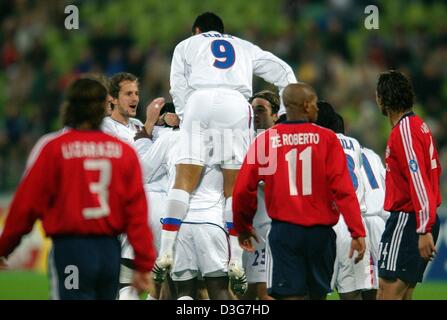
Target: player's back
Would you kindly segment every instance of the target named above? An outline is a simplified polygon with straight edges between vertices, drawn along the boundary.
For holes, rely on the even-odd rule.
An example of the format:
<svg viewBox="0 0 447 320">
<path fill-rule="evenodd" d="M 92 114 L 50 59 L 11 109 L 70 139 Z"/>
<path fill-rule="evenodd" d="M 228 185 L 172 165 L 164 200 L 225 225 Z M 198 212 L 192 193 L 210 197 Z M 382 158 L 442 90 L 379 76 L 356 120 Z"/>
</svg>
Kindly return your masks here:
<svg viewBox="0 0 447 320">
<path fill-rule="evenodd" d="M 367 209 L 367 215 L 383 215 L 383 207 L 385 192 L 385 169 L 380 158 L 373 150 L 366 148 L 362 148 L 362 159 L 363 163 L 362 170 L 363 179 L 365 183 L 365 201 Z"/>
<path fill-rule="evenodd" d="M 265 195 L 267 211 L 272 219 L 283 220 L 287 219 L 303 226 L 309 226 L 317 224 L 333 225 L 338 221 L 339 212 L 333 204 L 334 198 L 332 189 L 335 183 L 350 183 L 342 178 L 348 179 L 347 173 L 346 162 L 340 144 L 332 131 L 310 123 L 297 121 L 280 124 L 273 127 L 257 138 L 255 144 L 251 149 L 246 161 L 250 163 L 250 157 L 258 157 L 260 165 L 259 172 L 259 178 L 265 181 Z M 338 174 L 338 181 L 333 180 L 333 176 Z M 256 150 L 265 146 L 265 150 Z M 348 186 L 342 187 L 347 189 L 352 188 Z M 262 153 L 266 155 L 264 159 Z"/>
<path fill-rule="evenodd" d="M 46 178 L 49 183 L 45 185 L 54 197 L 50 203 L 43 204 L 42 210 L 46 213 L 43 219 L 43 225 L 48 235 L 77 233 L 86 234 L 118 234 L 124 231 L 127 211 L 132 207 L 133 213 L 146 212 L 146 201 L 140 198 L 143 194 L 140 166 L 134 150 L 127 144 L 114 137 L 99 131 L 68 130 L 54 138 L 47 141 L 40 147 L 36 148 L 29 164 L 29 170 L 38 170 L 45 167 L 53 169 L 45 173 Z M 133 198 L 134 203 L 129 202 Z"/>
<path fill-rule="evenodd" d="M 434 198 L 431 200 L 436 208 L 441 204 L 441 196 L 439 188 L 440 184 L 441 168 L 435 141 L 429 128 L 421 118 L 411 112 L 402 118 L 398 124 L 393 127 L 387 146 L 385 159 L 386 165 L 386 184 L 385 209 L 392 211 L 414 212 L 415 208 L 411 200 L 411 184 L 422 202 L 427 202 L 427 195 L 432 194 Z M 421 170 L 428 179 L 427 183 L 422 179 Z M 424 188 L 431 187 L 431 192 L 427 193 Z"/>
<path fill-rule="evenodd" d="M 347 163 L 352 182 L 359 202 L 362 213 L 366 213 L 365 194 L 365 186 L 362 175 L 361 171 L 362 167 L 362 158 L 361 147 L 359 143 L 356 139 L 352 138 L 340 133 L 336 133 L 337 136 L 342 146 L 344 152 L 346 156 Z"/>
<path fill-rule="evenodd" d="M 227 88 L 237 90 L 244 94 L 247 90 L 251 91 L 253 68 L 253 60 L 252 45 L 248 42 L 228 34 L 221 34 L 217 32 L 206 32 L 190 37 L 182 42 L 177 46 L 182 49 L 186 68 L 185 73 L 188 79 L 188 85 L 192 88 L 196 89 L 207 88 Z"/>
</svg>

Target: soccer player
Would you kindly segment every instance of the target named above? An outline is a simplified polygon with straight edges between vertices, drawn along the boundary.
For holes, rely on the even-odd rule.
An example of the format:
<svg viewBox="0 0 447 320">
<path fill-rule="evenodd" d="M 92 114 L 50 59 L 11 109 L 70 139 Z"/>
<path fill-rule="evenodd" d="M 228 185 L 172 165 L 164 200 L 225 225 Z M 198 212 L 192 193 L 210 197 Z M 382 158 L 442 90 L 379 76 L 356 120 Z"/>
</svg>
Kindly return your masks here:
<svg viewBox="0 0 447 320">
<path fill-rule="evenodd" d="M 436 253 L 435 246 L 439 230 L 439 220 L 436 210 L 441 203 L 440 186 L 441 167 L 434 139 L 429 128 L 425 122 L 412 111 L 414 100 L 414 95 L 411 83 L 405 75 L 398 71 L 392 70 L 382 73 L 379 77 L 376 92 L 377 103 L 383 115 L 388 116 L 392 129 L 388 142 L 385 155 L 386 171 L 386 184 L 384 209 L 390 212 L 381 241 L 379 268 L 379 299 L 411 299 L 415 287 L 418 282 L 422 282 L 424 271 L 429 260 L 433 259 Z"/>
<path fill-rule="evenodd" d="M 378 285 L 377 281 L 373 281 L 378 278 L 374 273 L 374 266 L 370 252 L 369 236 L 367 233 L 366 244 L 366 248 L 364 258 L 359 263 L 355 263 L 352 259 L 348 257 L 348 251 L 350 244 L 350 235 L 343 217 L 340 217 L 338 223 L 334 226 L 334 230 L 337 236 L 336 241 L 337 248 L 333 279 L 333 287 L 335 287 L 342 300 L 360 300 L 364 297 L 369 298 L 375 297 Z M 351 178 L 352 184 L 356 192 L 362 215 L 362 220 L 364 223 L 363 216 L 367 210 L 365 199 L 365 187 L 362 172 L 363 165 L 361 147 L 358 141 L 351 137 L 345 136 L 344 123 L 343 118 L 335 112 L 331 104 L 324 101 L 320 101 L 317 103 L 319 111 L 318 119 L 316 123 L 335 132 L 346 156 L 346 160 Z"/>
<path fill-rule="evenodd" d="M 267 281 L 266 264 L 268 257 L 266 254 L 266 242 L 271 220 L 268 216 L 265 206 L 263 183 L 261 182 L 258 188 L 258 207 L 253 222 L 253 226 L 258 237 L 259 242 L 255 242 L 254 247 L 254 252 L 250 252 L 244 251 L 244 261 L 248 286 L 246 294 L 242 297 L 243 299 L 254 300 L 257 298 L 261 300 L 272 298 L 268 296 L 267 287 Z M 263 90 L 253 95 L 249 100 L 253 108 L 254 120 L 254 127 L 257 134 L 259 134 L 273 126 L 278 119 L 280 100 L 278 94 L 267 90 Z"/>
<path fill-rule="evenodd" d="M 362 173 L 365 186 L 365 200 L 367 211 L 363 216 L 368 236 L 368 243 L 370 247 L 371 258 L 374 266 L 374 284 L 375 292 L 366 293 L 362 291 L 362 296 L 369 294 L 369 299 L 376 299 L 379 280 L 378 275 L 379 248 L 382 235 L 385 229 L 385 223 L 389 215 L 383 208 L 385 193 L 385 169 L 380 158 L 373 150 L 363 147 L 362 150 L 362 161 L 363 159 Z M 366 300 L 368 298 L 362 297 Z"/>
<path fill-rule="evenodd" d="M 139 89 L 138 78 L 132 74 L 123 72 L 124 73 L 118 73 L 112 76 L 109 83 L 109 93 L 112 99 L 113 110 L 111 116 L 104 118 L 101 128 L 105 132 L 133 145 L 135 134 L 146 125 L 148 131 L 153 132 L 157 121 L 161 106 L 165 103 L 163 98 L 157 98 L 150 103 L 156 105 L 160 107 L 147 109 L 154 114 L 147 114 L 147 118 L 144 126 L 141 121 L 135 118 L 139 100 Z M 125 235 L 121 236 L 122 256 L 122 263 L 120 279 L 120 289 L 119 300 L 138 300 L 139 296 L 135 290 L 131 285 L 133 265 L 132 261 L 134 256 L 133 250 Z"/>
<path fill-rule="evenodd" d="M 254 250 L 251 238 L 258 238 L 252 227 L 253 220 L 257 207 L 257 190 L 259 181 L 264 180 L 265 203 L 269 216 L 272 220 L 267 246 L 272 258 L 271 262 L 267 264 L 269 294 L 275 298 L 286 299 L 324 299 L 331 290 L 330 285 L 335 259 L 335 234 L 332 227 L 338 220 L 341 212 L 351 233 L 352 239 L 350 257 L 358 250 L 356 261 L 362 260 L 365 249 L 365 231 L 361 218 L 360 209 L 350 177 L 344 152 L 335 134 L 331 131 L 311 123 L 317 120 L 317 96 L 313 88 L 305 84 L 291 84 L 286 87 L 283 93 L 283 99 L 287 114 L 287 121 L 271 128 L 258 136 L 250 148 L 237 178 L 233 196 L 234 227 L 238 233 L 240 246 L 249 252 Z"/>
<path fill-rule="evenodd" d="M 155 259 L 151 232 L 148 226 L 147 211 L 147 204 L 144 192 L 140 165 L 135 151 L 125 143 L 100 131 L 100 125 L 105 113 L 107 91 L 103 85 L 93 79 L 78 79 L 67 90 L 63 118 L 65 130 L 46 135 L 39 140 L 30 154 L 25 172 L 12 202 L 3 232 L 0 238 L 0 257 L 7 257 L 19 243 L 22 236 L 31 230 L 35 221 L 41 218 L 46 234 L 53 240 L 53 247 L 49 259 L 52 295 L 56 299 L 115 299 L 118 291 L 120 264 L 120 245 L 116 235 L 126 233 L 135 251 L 133 285 L 138 291 L 151 289 L 151 280 L 149 274 Z M 67 270 L 76 270 L 79 282 L 77 288 L 65 287 Z"/>
<path fill-rule="evenodd" d="M 223 179 L 220 167 L 216 165 L 212 167 L 206 166 L 200 182 L 196 190 L 191 196 L 187 214 L 182 224 L 174 249 L 174 260 L 171 269 L 171 276 L 176 285 L 179 299 L 191 298 L 196 299 L 198 277 L 204 277 L 210 299 L 228 300 L 231 296 L 228 289 L 228 262 L 229 256 L 227 236 L 224 227 L 223 220 L 224 200 L 222 187 Z M 148 135 L 144 136 L 143 132 L 137 134 L 135 143 L 138 150 L 145 150 L 140 156 L 145 175 L 150 184 L 160 176 L 168 177 L 170 187 L 174 183 L 175 175 L 175 164 L 179 154 L 181 141 L 179 138 L 180 134 L 178 130 L 162 134 L 153 144 Z M 164 281 L 165 272 L 154 272 L 157 281 Z M 164 219 L 163 224 L 170 224 L 169 219 Z"/>
<path fill-rule="evenodd" d="M 280 92 L 287 84 L 297 82 L 292 69 L 282 60 L 252 44 L 229 34 L 224 34 L 224 26 L 222 20 L 215 14 L 207 12 L 197 17 L 192 27 L 193 35 L 176 46 L 172 59 L 170 80 L 171 88 L 170 92 L 179 115 L 182 119 L 181 130 L 181 153 L 176 169 L 176 180 L 173 188 L 168 194 L 167 216 L 175 221 L 174 225 L 163 224 L 161 248 L 156 264 L 162 267 L 168 267 L 172 262 L 172 251 L 179 227 L 187 211 L 190 195 L 196 188 L 201 176 L 204 166 L 218 164 L 222 169 L 224 185 L 223 189 L 226 200 L 225 209 L 230 234 L 231 250 L 231 259 L 229 267 L 229 274 L 232 279 L 244 277 L 241 258 L 242 254 L 232 227 L 231 197 L 236 177 L 251 140 L 251 107 L 246 101 L 252 94 L 252 78 L 254 74 L 279 87 Z M 217 130 L 220 135 L 212 137 L 210 133 Z"/>
</svg>

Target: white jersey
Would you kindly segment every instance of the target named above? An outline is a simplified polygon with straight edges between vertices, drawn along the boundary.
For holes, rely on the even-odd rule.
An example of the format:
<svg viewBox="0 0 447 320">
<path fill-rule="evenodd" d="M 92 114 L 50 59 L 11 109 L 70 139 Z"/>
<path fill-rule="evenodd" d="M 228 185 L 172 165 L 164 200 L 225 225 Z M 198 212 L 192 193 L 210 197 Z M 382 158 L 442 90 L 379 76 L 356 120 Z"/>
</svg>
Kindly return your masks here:
<svg viewBox="0 0 447 320">
<path fill-rule="evenodd" d="M 195 191 L 191 194 L 188 214 L 184 221 L 205 222 L 211 222 L 223 226 L 223 210 L 224 206 L 223 185 L 223 177 L 220 169 L 216 166 L 211 167 L 205 166 L 201 181 Z M 143 154 L 139 154 L 145 178 L 150 182 L 159 179 L 160 176 L 165 176 L 169 179 L 167 190 L 173 186 L 175 179 L 175 167 L 176 161 L 179 155 L 179 141 L 180 132 L 176 130 L 161 135 L 157 141 L 153 143 L 148 139 L 137 139 L 136 144 L 137 150 L 142 150 L 141 144 L 148 144 L 152 146 Z M 218 207 L 222 209 L 218 214 L 209 214 L 206 210 Z"/>
<path fill-rule="evenodd" d="M 215 31 L 211 31 L 192 36 L 178 44 L 175 48 L 171 65 L 170 83 L 171 87 L 170 92 L 178 115 L 182 118 L 185 106 L 189 96 L 197 89 L 224 88 L 238 91 L 247 99 L 252 96 L 252 78 L 254 74 L 277 86 L 281 95 L 282 91 L 288 84 L 297 82 L 294 74 L 289 65 L 271 53 L 263 50 L 249 42 L 228 34 L 221 34 Z M 281 103 L 280 115 L 286 112 Z"/>
<path fill-rule="evenodd" d="M 360 207 L 362 214 L 365 214 L 367 210 L 365 200 L 365 184 L 363 180 L 362 169 L 362 158 L 361 147 L 359 143 L 356 139 L 346 136 L 340 133 L 337 133 L 337 136 L 343 148 L 346 158 L 349 171 L 357 197 Z"/>
<path fill-rule="evenodd" d="M 366 190 L 365 198 L 367 210 L 367 215 L 377 215 L 383 217 L 387 217 L 389 213 L 384 212 L 383 208 L 385 193 L 385 169 L 380 158 L 372 149 L 362 148 L 362 154 L 363 162 L 362 173 L 365 184 L 365 192 Z"/>
<path fill-rule="evenodd" d="M 135 118 L 129 118 L 129 121 L 127 125 L 125 125 L 119 122 L 114 120 L 109 116 L 104 118 L 101 127 L 102 131 L 118 138 L 132 145 L 133 145 L 134 141 L 134 137 L 137 132 L 143 127 L 143 123 L 139 120 Z"/>
</svg>

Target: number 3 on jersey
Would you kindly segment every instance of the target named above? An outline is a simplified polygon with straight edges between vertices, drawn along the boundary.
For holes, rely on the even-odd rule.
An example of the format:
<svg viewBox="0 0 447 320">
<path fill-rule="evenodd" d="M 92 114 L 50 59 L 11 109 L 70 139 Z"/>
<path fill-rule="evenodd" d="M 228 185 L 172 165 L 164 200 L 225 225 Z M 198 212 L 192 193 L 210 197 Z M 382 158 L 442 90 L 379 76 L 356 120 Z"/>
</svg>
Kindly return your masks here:
<svg viewBox="0 0 447 320">
<path fill-rule="evenodd" d="M 110 209 L 108 203 L 108 196 L 109 194 L 108 189 L 111 179 L 111 172 L 112 166 L 110 160 L 104 159 L 85 159 L 84 162 L 84 169 L 88 171 L 99 171 L 99 181 L 95 182 L 91 182 L 89 185 L 89 190 L 92 194 L 96 194 L 98 197 L 100 207 L 84 208 L 82 212 L 84 218 L 89 219 L 97 219 L 109 215 Z"/>
<path fill-rule="evenodd" d="M 214 67 L 221 69 L 228 69 L 234 64 L 235 60 L 235 52 L 233 47 L 231 43 L 225 40 L 216 40 L 211 43 L 211 50 L 214 57 L 216 58 L 213 64 Z"/>
</svg>

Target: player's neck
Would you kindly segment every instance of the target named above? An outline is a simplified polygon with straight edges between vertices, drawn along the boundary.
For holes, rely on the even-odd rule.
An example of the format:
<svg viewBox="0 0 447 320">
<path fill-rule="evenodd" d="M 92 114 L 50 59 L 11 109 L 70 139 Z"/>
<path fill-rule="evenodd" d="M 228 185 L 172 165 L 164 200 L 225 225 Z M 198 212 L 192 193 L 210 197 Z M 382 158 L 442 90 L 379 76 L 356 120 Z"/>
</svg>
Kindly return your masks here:
<svg viewBox="0 0 447 320">
<path fill-rule="evenodd" d="M 121 113 L 117 112 L 112 112 L 111 116 L 110 117 L 114 120 L 122 124 L 127 126 L 129 122 L 129 118 L 122 115 Z"/>
<path fill-rule="evenodd" d="M 391 124 L 393 127 L 398 124 L 400 120 L 401 120 L 403 116 L 412 111 L 410 110 L 412 109 L 407 109 L 407 110 L 399 112 L 393 113 L 391 113 L 390 112 L 389 117 Z"/>
</svg>

